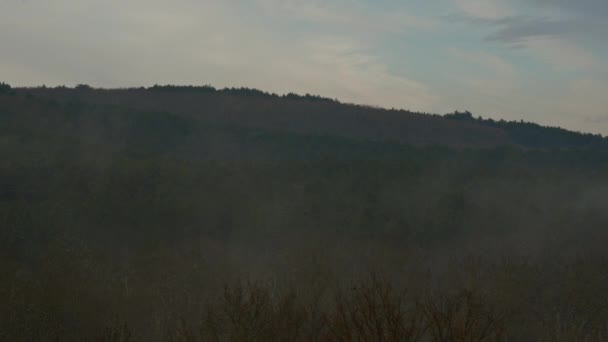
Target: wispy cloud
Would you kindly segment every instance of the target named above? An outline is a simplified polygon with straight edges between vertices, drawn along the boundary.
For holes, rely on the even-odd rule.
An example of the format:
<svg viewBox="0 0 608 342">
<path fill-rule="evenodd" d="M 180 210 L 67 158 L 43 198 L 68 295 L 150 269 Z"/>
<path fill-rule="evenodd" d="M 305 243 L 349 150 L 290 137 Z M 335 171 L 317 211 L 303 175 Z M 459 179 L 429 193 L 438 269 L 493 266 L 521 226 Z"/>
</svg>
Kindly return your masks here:
<svg viewBox="0 0 608 342">
<path fill-rule="evenodd" d="M 608 33 L 608 1 L 602 0 L 529 0 L 525 1 L 489 0 L 454 0 L 455 5 L 460 9 L 460 14 L 452 17 L 462 20 L 484 25 L 492 30 L 487 36 L 488 41 L 500 42 L 510 44 L 514 44 L 531 38 L 542 37 L 557 37 L 571 39 L 605 38 Z"/>
<path fill-rule="evenodd" d="M 572 71 L 579 70 L 587 70 L 600 67 L 602 63 L 590 48 L 585 46 L 591 39 L 591 45 L 598 44 L 597 38 L 601 36 L 602 41 L 608 33 L 608 18 L 607 14 L 608 2 L 593 0 L 572 1 L 558 0 L 539 0 L 508 2 L 520 5 L 506 9 L 507 0 L 493 0 L 486 2 L 471 0 L 454 0 L 461 13 L 454 15 L 449 19 L 474 24 L 487 31 L 485 41 L 491 43 L 497 43 L 514 48 L 526 48 L 531 56 L 554 67 L 555 69 Z M 540 7 L 544 11 L 536 11 Z"/>
<path fill-rule="evenodd" d="M 537 18 L 525 16 L 517 16 L 515 17 L 507 17 L 492 21 L 487 22 L 489 26 L 494 27 L 495 31 L 487 35 L 486 41 L 505 43 L 508 44 L 518 44 L 532 38 L 538 38 L 557 37 L 571 33 L 578 29 L 575 23 L 568 21 L 559 21 L 546 18 Z"/>
<path fill-rule="evenodd" d="M 437 27 L 438 23 L 436 19 L 427 17 L 417 16 L 404 9 L 387 11 L 375 7 L 360 1 L 330 1 L 308 0 L 257 0 L 253 2 L 268 15 L 275 18 L 284 16 L 290 20 L 296 19 L 327 24 L 334 26 L 345 26 L 356 31 L 405 32 L 412 29 L 431 30 Z"/>
<path fill-rule="evenodd" d="M 504 2 L 497 0 L 455 0 L 456 6 L 467 15 L 473 18 L 477 18 L 491 20 L 495 20 L 510 16 L 512 12 L 509 6 Z"/>
<path fill-rule="evenodd" d="M 340 38 L 325 38 L 321 39 L 313 39 L 303 44 L 299 56 L 284 63 L 280 63 L 280 67 L 285 71 L 292 70 L 302 90 L 306 88 L 312 89 L 320 87 L 327 93 L 331 93 L 344 100 L 357 103 L 424 110 L 433 106 L 438 99 L 433 93 L 429 87 L 417 81 L 392 74 L 383 62 L 354 41 L 344 40 Z"/>
<path fill-rule="evenodd" d="M 602 17 L 608 16 L 608 3 L 604 0 L 579 0 L 575 1 L 569 0 L 526 0 L 530 3 L 547 8 L 557 8 L 569 14 L 583 14 L 587 16 Z"/>
<path fill-rule="evenodd" d="M 449 48 L 448 53 L 453 56 L 457 57 L 475 65 L 481 66 L 492 72 L 494 76 L 512 77 L 516 74 L 516 70 L 513 64 L 498 56 L 487 52 L 466 50 L 457 48 Z"/>
<path fill-rule="evenodd" d="M 539 39 L 526 41 L 525 44 L 533 56 L 552 65 L 556 69 L 561 70 L 572 71 L 591 70 L 602 66 L 602 62 L 592 53 L 588 50 L 579 46 L 573 42 L 565 39 L 555 38 Z"/>
</svg>

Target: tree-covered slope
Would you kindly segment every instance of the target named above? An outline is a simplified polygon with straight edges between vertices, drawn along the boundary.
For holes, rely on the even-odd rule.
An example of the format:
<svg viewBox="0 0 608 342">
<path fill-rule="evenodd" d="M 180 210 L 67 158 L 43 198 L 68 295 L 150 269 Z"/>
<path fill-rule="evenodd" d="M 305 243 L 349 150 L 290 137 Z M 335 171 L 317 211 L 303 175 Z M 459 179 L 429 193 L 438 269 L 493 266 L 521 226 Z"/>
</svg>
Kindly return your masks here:
<svg viewBox="0 0 608 342">
<path fill-rule="evenodd" d="M 365 320 L 399 325 L 398 334 L 412 322 L 419 324 L 419 341 L 447 341 L 438 332 L 447 331 L 472 341 L 478 333 L 519 341 L 590 340 L 605 336 L 608 311 L 598 298 L 607 291 L 606 270 L 608 155 L 603 138 L 524 124 L 485 121 L 459 115 L 440 116 L 347 105 L 313 96 L 279 96 L 248 89 L 217 90 L 210 87 L 154 87 L 150 89 L 96 90 L 89 87 L 17 89 L 2 85 L 0 93 L 0 341 L 198 341 L 247 340 L 243 335 L 261 340 L 318 341 L 352 340 Z M 360 280 L 371 274 L 382 276 L 384 286 L 370 287 Z M 371 308 L 371 315 L 360 321 L 361 307 Z M 478 325 L 479 320 L 495 322 L 490 328 Z M 393 313 L 408 313 L 396 321 Z M 360 341 L 376 341 L 375 334 Z M 389 311 L 375 310 L 377 303 Z"/>
</svg>

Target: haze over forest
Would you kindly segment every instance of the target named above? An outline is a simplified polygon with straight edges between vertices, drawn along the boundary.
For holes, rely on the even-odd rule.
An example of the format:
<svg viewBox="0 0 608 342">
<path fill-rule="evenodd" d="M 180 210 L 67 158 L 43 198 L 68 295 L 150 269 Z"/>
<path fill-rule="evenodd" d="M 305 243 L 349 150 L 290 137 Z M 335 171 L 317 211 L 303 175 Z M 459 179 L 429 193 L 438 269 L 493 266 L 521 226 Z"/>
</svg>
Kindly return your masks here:
<svg viewBox="0 0 608 342">
<path fill-rule="evenodd" d="M 0 342 L 161 342 L 292 342 L 354 342 L 608 341 L 608 204 L 608 2 L 604 0 L 233 0 L 47 0 L 0 0 Z"/>
<path fill-rule="evenodd" d="M 298 341 L 411 341 L 604 339 L 608 307 L 602 295 L 608 288 L 604 275 L 608 153 L 606 137 L 525 122 L 484 119 L 465 111 L 439 115 L 348 104 L 314 95 L 277 95 L 249 88 L 216 89 L 210 86 L 155 86 L 148 88 L 96 89 L 89 86 L 16 88 L 4 83 L 0 87 L 0 151 L 5 158 L 0 166 L 0 295 L 7 300 L 0 308 L 0 341 L 60 340 L 143 341 Z"/>
</svg>

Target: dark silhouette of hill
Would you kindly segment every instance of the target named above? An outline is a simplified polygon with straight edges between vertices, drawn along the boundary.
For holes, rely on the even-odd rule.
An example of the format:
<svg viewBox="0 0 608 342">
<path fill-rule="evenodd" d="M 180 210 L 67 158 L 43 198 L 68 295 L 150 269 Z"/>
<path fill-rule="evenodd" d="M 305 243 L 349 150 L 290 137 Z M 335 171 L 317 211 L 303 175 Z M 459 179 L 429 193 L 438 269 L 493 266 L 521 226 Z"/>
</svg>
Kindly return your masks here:
<svg viewBox="0 0 608 342">
<path fill-rule="evenodd" d="M 80 85 L 75 88 L 30 88 L 13 90 L 20 96 L 33 96 L 62 104 L 79 105 L 112 106 L 144 112 L 156 112 L 169 113 L 182 120 L 226 126 L 237 126 L 242 129 L 301 134 L 311 136 L 319 136 L 411 145 L 440 145 L 460 148 L 465 147 L 476 147 L 483 148 L 509 145 L 530 148 L 576 148 L 606 146 L 607 140 L 601 136 L 569 131 L 561 128 L 545 127 L 531 123 L 475 119 L 469 112 L 441 115 L 412 112 L 404 110 L 391 110 L 366 106 L 340 103 L 339 101 L 307 94 L 303 96 L 291 93 L 282 96 L 248 88 L 233 88 L 217 89 L 211 86 L 155 86 L 148 88 L 120 89 L 94 89 L 86 85 Z"/>
</svg>

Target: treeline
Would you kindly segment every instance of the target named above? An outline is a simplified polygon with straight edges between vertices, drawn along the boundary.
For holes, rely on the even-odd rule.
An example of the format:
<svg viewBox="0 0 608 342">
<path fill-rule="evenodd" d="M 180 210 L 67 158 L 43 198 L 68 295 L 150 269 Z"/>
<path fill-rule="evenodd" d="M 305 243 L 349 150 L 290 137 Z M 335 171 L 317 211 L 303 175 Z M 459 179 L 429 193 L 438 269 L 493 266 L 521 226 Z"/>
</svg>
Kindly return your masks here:
<svg viewBox="0 0 608 342">
<path fill-rule="evenodd" d="M 310 94 L 300 95 L 292 92 L 282 95 L 267 92 L 253 88 L 241 87 L 229 87 L 218 89 L 210 85 L 196 86 L 161 85 L 155 85 L 146 89 L 149 89 L 147 90 L 169 92 L 189 92 L 212 93 L 216 93 L 239 96 L 254 96 L 272 98 L 283 98 L 297 100 L 303 100 L 324 102 L 337 103 L 341 103 L 337 100 Z"/>
<path fill-rule="evenodd" d="M 328 98 L 317 95 L 308 94 L 302 95 L 291 92 L 286 94 L 280 95 L 253 88 L 243 87 L 231 87 L 219 88 L 209 85 L 196 86 L 190 85 L 173 85 L 169 84 L 165 85 L 159 85 L 157 84 L 147 88 L 126 88 L 129 89 L 144 89 L 157 92 L 161 92 L 178 93 L 182 92 L 195 93 L 215 93 L 239 96 L 252 96 L 272 98 L 284 98 L 297 100 L 300 99 L 312 101 L 340 103 L 337 99 Z M 97 89 L 85 84 L 79 84 L 74 87 L 75 90 L 93 90 Z M 69 89 L 67 86 L 58 86 L 54 89 Z M 11 87 L 5 84 L 6 86 Z"/>
<path fill-rule="evenodd" d="M 469 111 L 461 112 L 457 111 L 453 113 L 444 115 L 447 119 L 481 124 L 486 126 L 499 128 L 507 131 L 512 140 L 519 145 L 532 148 L 582 148 L 599 147 L 604 148 L 608 147 L 608 139 L 600 134 L 583 133 L 579 132 L 571 131 L 558 127 L 542 126 L 538 124 L 521 120 L 515 121 L 495 120 L 491 118 L 485 119 L 481 117 L 476 118 Z"/>
<path fill-rule="evenodd" d="M 291 93 L 280 95 L 250 88 L 229 88 L 217 89 L 211 85 L 197 86 L 155 85 L 148 88 L 135 88 L 112 90 L 98 89 L 82 84 L 72 89 L 63 86 L 52 88 L 28 88 L 12 90 L 7 84 L 4 91 L 18 92 L 26 96 L 37 96 L 59 101 L 123 104 L 135 108 L 200 116 L 201 112 L 205 112 L 217 122 L 232 120 L 231 124 L 267 129 L 318 135 L 327 135 L 367 140 L 377 140 L 394 141 L 411 145 L 430 144 L 458 147 L 493 147 L 503 145 L 514 145 L 533 149 L 602 148 L 608 147 L 608 140 L 601 135 L 576 132 L 557 127 L 547 127 L 525 121 L 510 121 L 476 118 L 469 112 L 459 112 L 443 115 L 413 112 L 405 110 L 384 109 L 362 105 L 344 104 L 336 100 L 308 94 L 302 95 Z M 159 103 L 160 107 L 151 104 Z M 182 103 L 177 102 L 178 96 Z M 162 103 L 158 97 L 163 97 Z"/>
</svg>

